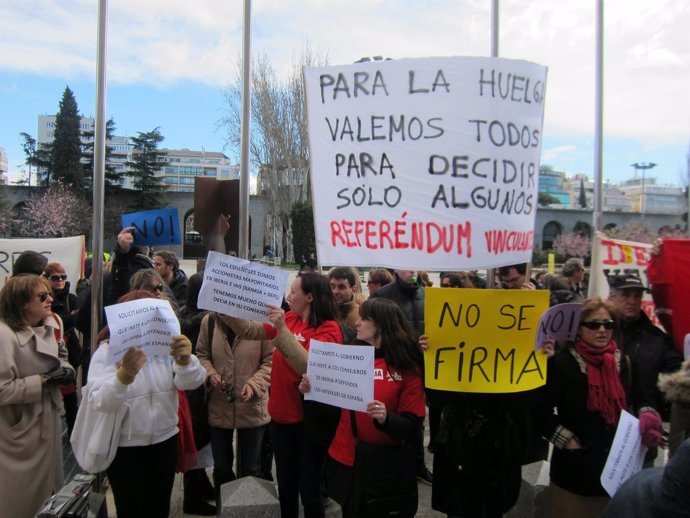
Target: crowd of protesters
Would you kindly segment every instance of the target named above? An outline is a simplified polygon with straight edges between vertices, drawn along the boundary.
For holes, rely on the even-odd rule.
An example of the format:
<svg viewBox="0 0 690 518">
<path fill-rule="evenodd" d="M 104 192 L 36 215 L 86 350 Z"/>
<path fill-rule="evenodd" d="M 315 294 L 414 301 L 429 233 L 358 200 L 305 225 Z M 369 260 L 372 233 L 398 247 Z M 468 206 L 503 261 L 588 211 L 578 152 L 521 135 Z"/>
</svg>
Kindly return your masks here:
<svg viewBox="0 0 690 518">
<path fill-rule="evenodd" d="M 0 518 L 33 518 L 43 502 L 63 485 L 61 415 L 71 433 L 77 411 L 77 385 L 82 384 L 87 397 L 81 403 L 103 413 L 128 405 L 115 457 L 107 472 L 119 517 L 168 517 L 175 472 L 184 472 L 183 511 L 190 514 L 214 515 L 221 510 L 220 486 L 239 477 L 254 476 L 272 480 L 274 463 L 282 518 L 298 518 L 301 502 L 305 518 L 323 518 L 329 497 L 341 505 L 343 516 L 352 517 L 389 513 L 402 517 L 417 513 L 417 482 L 432 486 L 432 507 L 450 517 L 500 518 L 514 506 L 520 493 L 522 465 L 539 460 L 550 460 L 549 517 L 690 516 L 690 362 L 682 363 L 682 345 L 652 323 L 642 308 L 642 296 L 648 289 L 637 275 L 623 273 L 609 277 L 609 299 L 587 298 L 585 265 L 579 258 L 566 261 L 559 276 L 530 271 L 526 263 L 502 267 L 487 279 L 476 271 L 439 273 L 440 288 L 486 288 L 492 277 L 495 289 L 550 290 L 550 304 L 582 303 L 577 337 L 571 344 L 547 340 L 547 384 L 538 389 L 512 394 L 485 394 L 424 389 L 424 351 L 432 345 L 425 333 L 425 290 L 434 286 L 426 271 L 377 269 L 368 272 L 365 292 L 362 275 L 353 267 L 335 267 L 325 275 L 318 272 L 315 256 L 304 261 L 282 307 L 268 305 L 265 324 L 202 310 L 197 306 L 203 275 L 186 276 L 173 252 L 134 246 L 130 227 L 118 234 L 117 245 L 103 279 L 104 306 L 151 297 L 168 301 L 180 320 L 182 334 L 171 339 L 169 358 L 149 357 L 141 348 L 130 349 L 118 364 L 107 364 L 109 326 L 91 339 L 91 282 L 67 277 L 63 266 L 33 251 L 20 254 L 0 295 L 0 431 L 0 458 L 5 468 L 0 478 Z M 361 413 L 303 399 L 312 388 L 305 369 L 311 340 L 373 348 L 375 360 L 374 398 Z M 611 500 L 599 481 L 623 410 L 636 415 L 647 454 L 645 467 Z M 672 460 L 665 468 L 651 468 L 659 448 L 668 446 L 662 422 L 669 422 Z M 434 454 L 432 470 L 424 462 L 424 424 L 428 407 L 429 443 L 425 446 Z M 70 284 L 79 281 L 79 298 L 70 292 Z M 238 471 L 232 465 L 239 454 Z"/>
</svg>

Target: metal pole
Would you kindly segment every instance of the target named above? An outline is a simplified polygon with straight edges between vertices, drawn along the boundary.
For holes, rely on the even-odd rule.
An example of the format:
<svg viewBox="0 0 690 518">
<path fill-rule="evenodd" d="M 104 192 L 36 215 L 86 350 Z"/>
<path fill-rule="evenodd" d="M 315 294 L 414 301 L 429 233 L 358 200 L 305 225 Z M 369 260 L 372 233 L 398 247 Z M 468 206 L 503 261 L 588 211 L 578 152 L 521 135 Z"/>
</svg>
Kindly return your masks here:
<svg viewBox="0 0 690 518">
<path fill-rule="evenodd" d="M 499 49 L 499 0 L 492 0 L 492 5 L 491 14 L 492 18 L 491 27 L 491 57 L 498 57 Z"/>
<path fill-rule="evenodd" d="M 491 57 L 498 57 L 499 47 L 499 0 L 492 0 L 491 15 Z M 488 289 L 495 289 L 495 268 L 488 268 L 486 277 Z"/>
<path fill-rule="evenodd" d="M 240 220 L 239 231 L 239 245 L 238 256 L 245 259 L 249 257 L 249 245 L 248 241 L 249 231 L 249 155 L 251 112 L 251 0 L 244 0 L 244 7 L 243 45 L 242 86 L 242 126 L 240 160 L 240 199 L 239 216 Z"/>
<path fill-rule="evenodd" d="M 595 14 L 596 18 L 595 27 L 596 38 L 595 49 L 595 149 L 594 172 L 593 215 L 593 223 L 595 242 L 602 229 L 601 220 L 602 188 L 602 144 L 603 122 L 603 0 L 596 0 Z M 599 275 L 591 275 L 588 288 L 589 293 L 598 293 L 600 289 Z M 592 264 L 598 264 L 600 251 L 600 247 L 594 245 L 592 256 Z"/>
<path fill-rule="evenodd" d="M 106 72 L 107 26 L 108 0 L 99 0 L 98 19 L 97 64 L 96 91 L 96 122 L 94 136 L 93 207 L 92 242 L 92 289 L 91 312 L 91 349 L 95 346 L 94 342 L 100 329 L 103 302 L 102 289 L 103 257 L 103 235 L 104 177 L 106 134 Z"/>
<path fill-rule="evenodd" d="M 601 218 L 602 204 L 602 188 L 603 174 L 602 169 L 603 147 L 603 0 L 596 0 L 596 29 L 595 74 L 595 152 L 594 175 L 593 218 L 593 225 L 595 232 L 602 230 Z"/>
</svg>

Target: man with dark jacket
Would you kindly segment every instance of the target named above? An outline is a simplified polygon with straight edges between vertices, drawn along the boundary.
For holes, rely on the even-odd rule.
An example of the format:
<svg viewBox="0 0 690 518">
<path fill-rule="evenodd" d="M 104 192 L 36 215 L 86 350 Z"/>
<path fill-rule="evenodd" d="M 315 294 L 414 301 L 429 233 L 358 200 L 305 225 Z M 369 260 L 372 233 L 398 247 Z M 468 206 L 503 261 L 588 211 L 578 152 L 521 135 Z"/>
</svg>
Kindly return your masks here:
<svg viewBox="0 0 690 518">
<path fill-rule="evenodd" d="M 157 251 L 154 255 L 154 267 L 174 294 L 177 304 L 181 307 L 185 305 L 187 293 L 187 277 L 184 271 L 180 269 L 178 260 L 175 253 L 170 251 L 163 250 Z"/>
<path fill-rule="evenodd" d="M 424 333 L 424 288 L 419 281 L 415 271 L 403 270 L 395 270 L 395 277 L 393 282 L 378 289 L 372 296 L 390 299 L 397 303 L 410 323 L 420 336 Z"/>
<path fill-rule="evenodd" d="M 409 322 L 420 336 L 424 334 L 424 288 L 419 281 L 415 271 L 405 270 L 395 270 L 395 278 L 393 282 L 378 289 L 371 297 L 387 298 L 396 302 Z M 426 466 L 424 460 L 424 449 L 423 444 L 424 430 L 421 426 L 418 440 L 415 446 L 417 457 L 417 479 L 424 483 L 430 485 L 433 479 L 431 472 Z"/>
<path fill-rule="evenodd" d="M 653 324 L 642 309 L 642 296 L 646 289 L 637 275 L 629 274 L 616 276 L 609 280 L 610 289 L 609 298 L 620 318 L 620 331 L 615 338 L 624 353 L 629 357 L 632 368 L 632 406 L 640 420 L 640 430 L 645 436 L 645 431 L 653 429 L 660 430 L 662 416 L 666 414 L 666 404 L 662 394 L 657 387 L 660 373 L 669 373 L 677 371 L 681 366 L 682 358 L 669 336 Z M 650 448 L 646 459 L 648 465 L 656 456 L 656 448 Z"/>
<path fill-rule="evenodd" d="M 620 318 L 621 332 L 616 338 L 623 351 L 631 360 L 633 376 L 633 406 L 637 413 L 648 407 L 659 412 L 663 411 L 665 405 L 663 396 L 657 387 L 659 374 L 675 372 L 681 367 L 682 358 L 669 336 L 653 324 L 642 309 L 642 294 L 647 290 L 635 274 L 616 275 L 610 282 L 609 300 L 614 306 Z"/>
<path fill-rule="evenodd" d="M 132 233 L 135 227 L 126 227 L 118 233 L 116 249 L 112 257 L 112 264 L 111 273 L 104 273 L 102 280 L 102 291 L 103 307 L 115 304 L 120 297 L 129 291 L 129 282 L 132 276 L 139 270 L 153 268 L 153 263 L 140 247 L 133 246 L 134 240 Z M 83 333 L 82 370 L 82 377 L 84 385 L 87 380 L 91 349 L 91 299 L 92 288 L 90 284 L 84 291 L 75 320 L 75 327 Z M 100 318 L 103 324 L 107 323 L 104 310 Z"/>
</svg>

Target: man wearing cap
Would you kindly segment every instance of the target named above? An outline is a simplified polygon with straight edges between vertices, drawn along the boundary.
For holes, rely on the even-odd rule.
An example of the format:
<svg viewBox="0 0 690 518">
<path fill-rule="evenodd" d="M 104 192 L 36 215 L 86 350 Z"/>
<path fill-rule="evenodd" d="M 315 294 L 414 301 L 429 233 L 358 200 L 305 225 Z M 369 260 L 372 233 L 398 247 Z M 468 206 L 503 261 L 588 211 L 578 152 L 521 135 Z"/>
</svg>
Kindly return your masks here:
<svg viewBox="0 0 690 518">
<path fill-rule="evenodd" d="M 656 386 L 660 373 L 669 373 L 677 371 L 681 366 L 682 358 L 669 336 L 653 324 L 642 309 L 642 295 L 647 290 L 636 274 L 616 275 L 609 282 L 610 287 L 609 300 L 613 305 L 620 319 L 620 331 L 615 339 L 623 351 L 630 359 L 632 367 L 632 405 L 640 419 L 640 430 L 643 436 L 643 441 L 647 447 L 652 448 L 660 443 L 662 436 L 658 433 L 661 423 L 661 414 L 666 406 L 663 396 Z M 653 459 L 657 455 L 655 451 L 647 460 Z"/>
</svg>

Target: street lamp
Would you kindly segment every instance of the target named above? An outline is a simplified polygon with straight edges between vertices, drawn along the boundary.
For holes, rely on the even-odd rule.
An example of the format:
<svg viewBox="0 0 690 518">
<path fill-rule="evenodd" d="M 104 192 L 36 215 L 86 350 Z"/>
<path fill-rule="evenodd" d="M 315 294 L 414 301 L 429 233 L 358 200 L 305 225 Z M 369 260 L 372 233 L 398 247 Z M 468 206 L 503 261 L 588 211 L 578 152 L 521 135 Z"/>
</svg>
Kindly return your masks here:
<svg viewBox="0 0 690 518">
<path fill-rule="evenodd" d="M 635 168 L 637 177 L 637 171 L 642 170 L 642 179 L 641 200 L 640 207 L 641 217 L 644 221 L 645 211 L 645 174 L 646 170 L 656 167 L 657 163 L 647 163 L 642 162 L 631 164 L 631 167 Z"/>
</svg>

